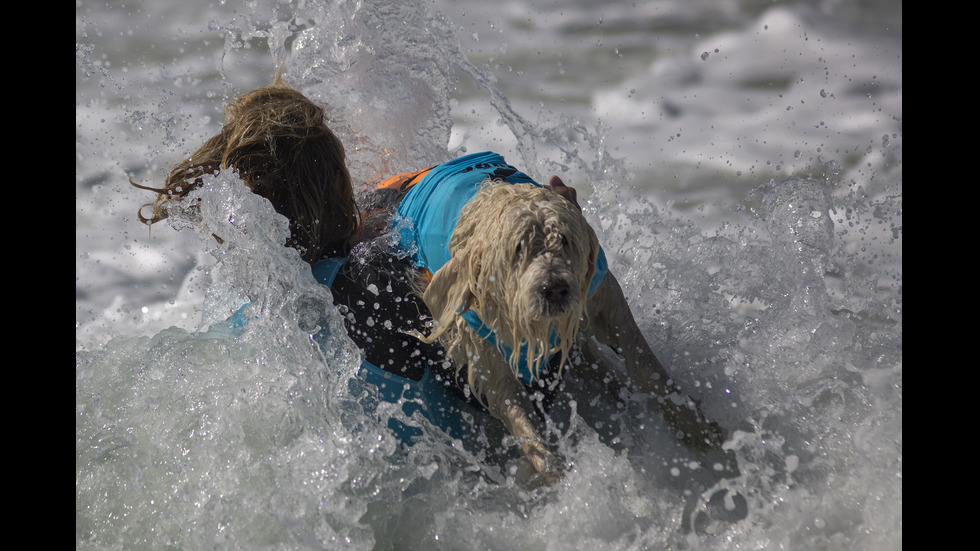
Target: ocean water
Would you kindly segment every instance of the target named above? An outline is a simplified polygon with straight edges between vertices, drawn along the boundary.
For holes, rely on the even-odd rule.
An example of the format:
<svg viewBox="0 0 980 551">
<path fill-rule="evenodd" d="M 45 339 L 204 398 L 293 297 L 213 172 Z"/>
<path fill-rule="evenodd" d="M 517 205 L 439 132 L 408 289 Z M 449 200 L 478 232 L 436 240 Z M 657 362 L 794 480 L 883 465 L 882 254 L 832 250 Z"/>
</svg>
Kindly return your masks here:
<svg viewBox="0 0 980 551">
<path fill-rule="evenodd" d="M 892 550 L 902 548 L 902 5 L 900 1 L 501 1 L 162 1 L 128 3 L 76 0 L 76 549 L 765 549 Z M 359 192 L 382 175 L 437 163 L 470 151 L 495 150 L 542 182 L 555 173 L 575 188 L 649 343 L 709 415 L 731 431 L 723 458 L 678 447 L 662 419 L 638 396 L 608 407 L 597 398 L 573 405 L 554 437 L 570 468 L 559 486 L 529 491 L 514 480 L 513 445 L 487 422 L 487 443 L 499 453 L 467 448 L 424 426 L 423 440 L 406 451 L 385 429 L 384 419 L 402 413 L 383 404 L 367 414 L 353 378 L 359 359 L 325 293 L 284 240 L 283 220 L 230 174 L 218 174 L 201 192 L 202 218 L 145 228 L 135 214 L 152 197 L 127 183 L 161 184 L 167 169 L 220 129 L 224 105 L 236 95 L 271 81 L 277 63 L 285 63 L 285 80 L 329 107 L 333 125 L 345 141 Z M 260 315 L 242 334 L 228 331 L 221 322 L 247 298 Z M 200 223 L 235 236 L 220 247 Z M 314 330 L 328 345 L 313 345 Z"/>
</svg>

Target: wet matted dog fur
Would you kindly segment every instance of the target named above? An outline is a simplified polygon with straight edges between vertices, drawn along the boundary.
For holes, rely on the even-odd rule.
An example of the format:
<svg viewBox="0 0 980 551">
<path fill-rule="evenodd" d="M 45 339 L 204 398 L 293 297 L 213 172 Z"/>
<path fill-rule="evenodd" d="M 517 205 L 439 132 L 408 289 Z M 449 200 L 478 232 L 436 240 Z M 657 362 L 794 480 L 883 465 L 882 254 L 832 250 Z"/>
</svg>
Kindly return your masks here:
<svg viewBox="0 0 980 551">
<path fill-rule="evenodd" d="M 497 346 L 479 335 L 462 316 L 472 310 L 509 350 L 526 349 L 526 365 L 536 377 L 555 353 L 563 366 L 572 346 L 578 347 L 587 363 L 586 376 L 624 378 L 600 351 L 596 342 L 608 345 L 624 359 L 627 379 L 620 383 L 658 397 L 664 415 L 694 447 L 719 444 L 723 434 L 718 426 L 705 421 L 695 402 L 681 392 L 649 346 L 636 323 L 614 274 L 608 272 L 592 295 L 588 295 L 599 251 L 599 241 L 578 206 L 549 189 L 530 184 L 516 184 L 486 181 L 479 192 L 463 207 L 449 243 L 451 260 L 435 272 L 421 294 L 434 319 L 432 333 L 418 336 L 427 342 L 440 341 L 458 366 L 463 366 L 471 389 L 493 416 L 502 420 L 509 432 L 521 440 L 521 450 L 543 483 L 555 481 L 564 468 L 545 443 L 541 423 L 527 389 L 517 376 L 520 354 L 511 354 L 507 361 Z"/>
</svg>

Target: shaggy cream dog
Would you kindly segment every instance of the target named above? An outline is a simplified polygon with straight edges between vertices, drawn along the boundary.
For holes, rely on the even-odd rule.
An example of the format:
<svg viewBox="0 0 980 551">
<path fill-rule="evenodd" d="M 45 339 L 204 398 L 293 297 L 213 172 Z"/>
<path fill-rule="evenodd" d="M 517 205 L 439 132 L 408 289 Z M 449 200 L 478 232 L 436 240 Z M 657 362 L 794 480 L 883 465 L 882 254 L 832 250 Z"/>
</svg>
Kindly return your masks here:
<svg viewBox="0 0 980 551">
<path fill-rule="evenodd" d="M 434 318 L 433 332 L 420 338 L 428 342 L 439 339 L 459 366 L 466 366 L 468 383 L 492 415 L 503 421 L 509 433 L 521 439 L 521 449 L 535 471 L 548 483 L 561 474 L 562 466 L 547 447 L 529 393 L 517 376 L 521 354 L 509 354 L 509 361 L 497 346 L 476 332 L 462 316 L 467 311 L 473 312 L 508 350 L 526 349 L 526 366 L 536 378 L 552 354 L 559 354 L 563 366 L 572 346 L 577 344 L 588 362 L 600 366 L 597 376 L 621 374 L 601 356 L 595 341 L 608 345 L 624 358 L 629 380 L 620 382 L 658 396 L 665 416 L 697 444 L 719 443 L 719 427 L 705 422 L 693 400 L 678 392 L 668 372 L 653 353 L 636 324 L 619 285 L 611 273 L 607 273 L 592 296 L 588 296 L 599 251 L 598 239 L 577 206 L 550 190 L 535 185 L 487 182 L 462 210 L 449 244 L 451 259 L 435 273 L 422 295 Z"/>
</svg>

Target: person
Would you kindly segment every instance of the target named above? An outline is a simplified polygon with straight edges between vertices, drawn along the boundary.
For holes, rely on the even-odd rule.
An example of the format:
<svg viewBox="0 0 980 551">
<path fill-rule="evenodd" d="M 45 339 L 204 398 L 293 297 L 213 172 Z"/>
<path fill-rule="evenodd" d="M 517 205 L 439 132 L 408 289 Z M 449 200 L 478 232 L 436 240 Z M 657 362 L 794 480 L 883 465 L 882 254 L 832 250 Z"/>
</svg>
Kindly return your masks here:
<svg viewBox="0 0 980 551">
<path fill-rule="evenodd" d="M 137 214 L 143 224 L 155 224 L 168 218 L 168 208 L 202 184 L 202 176 L 233 169 L 249 190 L 269 200 L 276 211 L 288 219 L 290 236 L 285 245 L 296 248 L 319 282 L 330 288 L 348 334 L 363 353 L 360 377 L 376 388 L 384 400 L 403 403 L 406 415 L 418 411 L 455 438 L 476 438 L 476 427 L 464 424 L 459 409 L 474 415 L 483 410 L 473 404 L 467 385 L 439 345 L 422 342 L 412 335 L 427 331 L 428 312 L 413 284 L 414 265 L 409 258 L 374 250 L 358 256 L 356 263 L 348 260 L 354 247 L 384 232 L 390 221 L 388 210 L 408 187 L 398 185 L 425 171 L 391 177 L 380 184 L 363 213 L 357 206 L 341 140 L 327 127 L 324 110 L 300 92 L 282 83 L 281 74 L 274 83 L 240 95 L 227 107 L 221 131 L 170 170 L 161 189 L 130 182 L 134 187 L 157 193 L 156 201 L 141 206 Z M 411 443 L 421 431 L 393 419 L 388 423 L 401 440 Z M 578 206 L 576 191 L 554 175 L 548 187 Z M 149 217 L 142 212 L 152 206 Z"/>
<path fill-rule="evenodd" d="M 354 244 L 359 224 L 359 214 L 345 160 L 345 151 L 339 138 L 325 125 L 324 110 L 296 90 L 282 84 L 280 76 L 273 84 L 259 88 L 238 97 L 226 109 L 225 120 L 220 133 L 207 140 L 198 150 L 171 169 L 161 189 L 131 183 L 136 187 L 159 193 L 154 202 L 140 207 L 138 217 L 143 224 L 154 224 L 167 218 L 167 208 L 172 201 L 179 200 L 201 185 L 201 176 L 227 169 L 233 169 L 251 191 L 269 200 L 277 212 L 289 220 L 290 237 L 286 244 L 297 249 L 304 260 L 311 264 L 326 256 L 346 256 Z M 142 215 L 147 206 L 153 206 L 150 217 Z"/>
</svg>

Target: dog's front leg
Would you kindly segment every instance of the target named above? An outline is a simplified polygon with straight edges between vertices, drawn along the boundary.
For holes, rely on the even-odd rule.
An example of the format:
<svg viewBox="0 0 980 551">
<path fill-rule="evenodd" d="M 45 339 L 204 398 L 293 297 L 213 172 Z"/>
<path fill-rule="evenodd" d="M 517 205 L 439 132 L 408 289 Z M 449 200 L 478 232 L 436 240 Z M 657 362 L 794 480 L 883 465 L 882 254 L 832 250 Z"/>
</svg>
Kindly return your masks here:
<svg viewBox="0 0 980 551">
<path fill-rule="evenodd" d="M 667 421 L 683 433 L 682 439 L 697 448 L 720 447 L 725 438 L 725 431 L 716 423 L 708 421 L 700 410 L 699 404 L 680 389 L 668 371 L 657 358 L 638 327 L 620 286 L 612 273 L 607 273 L 602 283 L 589 300 L 590 324 L 588 328 L 598 341 L 613 348 L 625 361 L 630 386 L 635 386 L 645 392 L 654 394 Z M 592 357 L 595 347 L 586 346 L 582 349 Z M 588 358 L 602 365 L 606 364 L 598 358 Z"/>
<path fill-rule="evenodd" d="M 675 384 L 669 372 L 661 363 L 645 339 L 637 325 L 618 282 L 611 272 L 607 272 L 597 290 L 588 300 L 589 323 L 586 333 L 591 333 L 600 342 L 609 346 L 624 359 L 630 381 L 642 391 L 664 396 L 677 391 Z"/>
<path fill-rule="evenodd" d="M 516 377 L 497 351 L 491 347 L 484 347 L 483 354 L 477 361 L 468 364 L 470 380 L 475 388 L 481 395 L 491 415 L 501 420 L 509 433 L 519 439 L 521 451 L 534 471 L 539 474 L 532 485 L 551 484 L 558 480 L 561 470 L 561 464 L 545 444 L 533 403 L 525 388 Z"/>
</svg>

